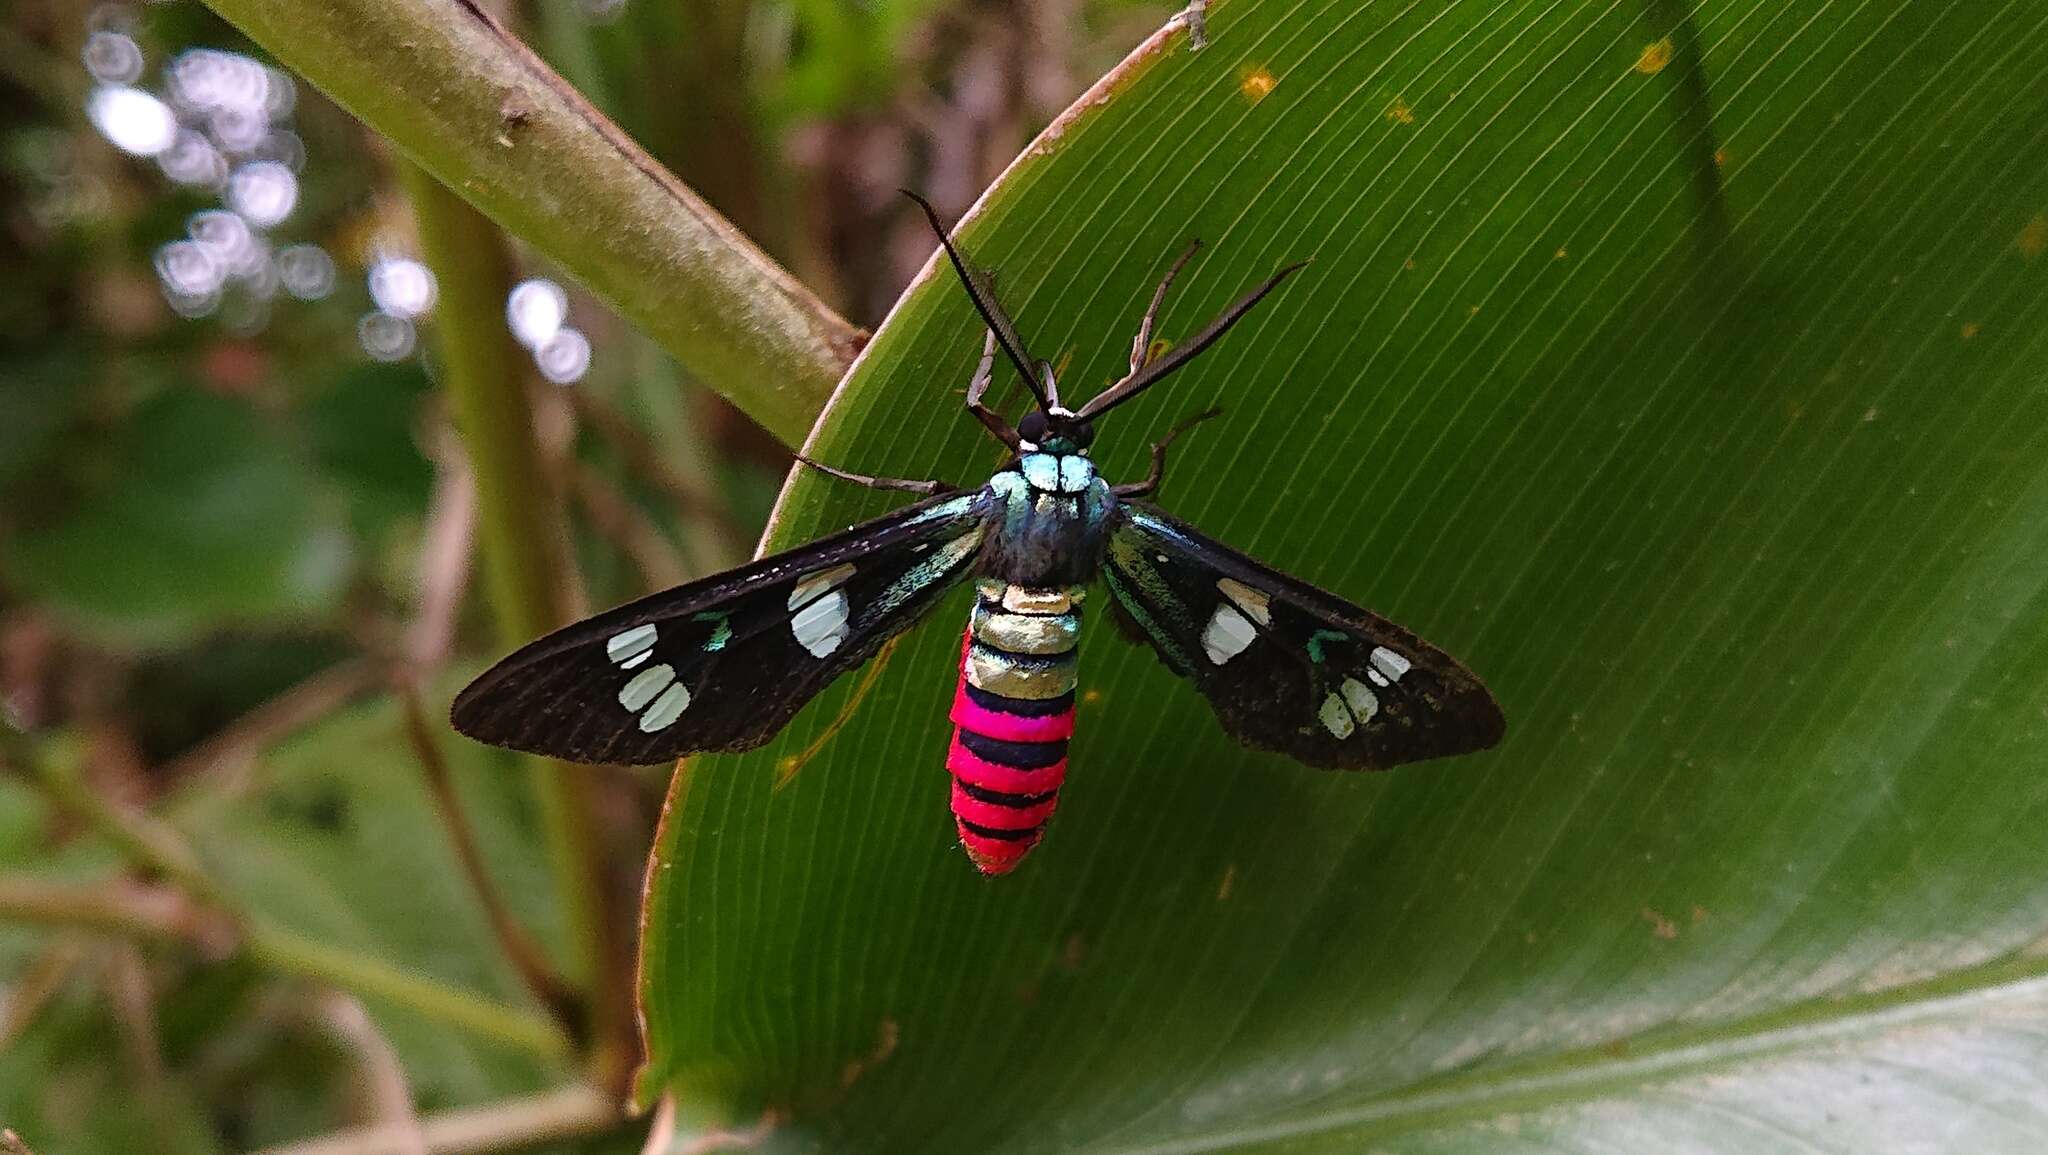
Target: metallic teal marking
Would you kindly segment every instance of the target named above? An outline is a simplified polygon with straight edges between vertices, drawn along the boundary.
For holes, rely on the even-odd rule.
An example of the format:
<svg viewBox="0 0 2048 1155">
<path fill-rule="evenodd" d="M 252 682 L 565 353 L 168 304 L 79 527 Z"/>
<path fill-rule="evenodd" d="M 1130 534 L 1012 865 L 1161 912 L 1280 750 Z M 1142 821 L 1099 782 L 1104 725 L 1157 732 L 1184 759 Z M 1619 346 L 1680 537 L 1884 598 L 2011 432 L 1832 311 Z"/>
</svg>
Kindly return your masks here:
<svg viewBox="0 0 2048 1155">
<path fill-rule="evenodd" d="M 1080 504 L 1083 520 L 1090 530 L 1097 530 L 1109 514 L 1113 499 L 1108 483 L 1097 474 L 1083 493 Z"/>
<path fill-rule="evenodd" d="M 733 635 L 728 619 L 728 615 L 722 612 L 707 612 L 694 615 L 693 620 L 716 623 L 712 635 L 703 645 L 703 649 L 708 652 L 714 652 L 723 648 L 731 639 Z"/>
<path fill-rule="evenodd" d="M 1173 636 L 1160 629 L 1156 621 L 1133 594 L 1121 585 L 1113 568 L 1104 566 L 1102 573 L 1113 594 L 1128 613 L 1150 637 L 1161 652 L 1169 657 L 1176 671 L 1185 675 L 1195 667 L 1193 661 L 1177 644 Z M 1127 571 L 1149 597 L 1163 606 L 1179 606 L 1177 598 L 1128 534 L 1116 533 L 1111 536 L 1109 550 L 1122 568 Z"/>
<path fill-rule="evenodd" d="M 1325 661 L 1324 641 L 1332 640 L 1346 640 L 1348 636 L 1344 632 L 1325 629 L 1317 629 L 1308 640 L 1307 648 L 1312 660 L 1320 664 Z"/>
<path fill-rule="evenodd" d="M 960 516 L 968 512 L 978 498 L 978 494 L 969 493 L 939 504 L 908 519 L 903 523 L 901 528 L 908 528 Z"/>
<path fill-rule="evenodd" d="M 893 582 L 860 614 L 862 624 L 879 620 L 893 613 L 920 590 L 937 581 L 947 578 L 976 552 L 982 541 L 984 529 L 977 525 L 968 532 L 948 541 Z"/>
</svg>

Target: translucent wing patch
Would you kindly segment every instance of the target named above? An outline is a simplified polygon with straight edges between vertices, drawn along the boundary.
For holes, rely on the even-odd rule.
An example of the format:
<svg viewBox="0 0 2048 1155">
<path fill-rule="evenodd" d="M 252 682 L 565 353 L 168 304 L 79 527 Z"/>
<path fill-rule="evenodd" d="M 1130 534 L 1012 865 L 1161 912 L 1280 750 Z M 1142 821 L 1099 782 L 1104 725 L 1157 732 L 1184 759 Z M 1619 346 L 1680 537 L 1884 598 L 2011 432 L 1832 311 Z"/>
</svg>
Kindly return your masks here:
<svg viewBox="0 0 2048 1155">
<path fill-rule="evenodd" d="M 973 566 L 983 538 L 984 492 L 938 496 L 808 545 L 630 603 L 548 635 L 520 649 L 477 678 L 456 699 L 450 716 L 455 729 L 479 741 L 579 762 L 655 763 L 696 751 L 752 749 L 768 740 L 813 696 L 840 674 L 866 661 L 886 640 L 912 625 Z"/>
<path fill-rule="evenodd" d="M 1110 532 L 1103 572 L 1118 611 L 1174 671 L 1190 679 L 1209 701 L 1224 729 L 1247 746 L 1286 753 L 1311 766 L 1371 770 L 1484 749 L 1498 743 L 1506 725 L 1498 704 L 1479 679 L 1452 657 L 1390 621 L 1223 546 L 1149 505 L 1125 501 Z"/>
</svg>

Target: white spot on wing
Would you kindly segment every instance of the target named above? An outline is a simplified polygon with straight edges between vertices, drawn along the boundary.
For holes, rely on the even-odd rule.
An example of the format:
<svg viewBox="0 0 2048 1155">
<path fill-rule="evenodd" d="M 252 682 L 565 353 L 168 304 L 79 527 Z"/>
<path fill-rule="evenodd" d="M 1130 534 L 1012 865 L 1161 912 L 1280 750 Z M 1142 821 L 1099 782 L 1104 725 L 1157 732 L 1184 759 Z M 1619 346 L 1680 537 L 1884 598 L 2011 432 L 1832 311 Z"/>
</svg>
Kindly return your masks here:
<svg viewBox="0 0 2048 1155">
<path fill-rule="evenodd" d="M 1351 713 L 1343 700 L 1335 693 L 1326 696 L 1319 710 L 1319 716 L 1324 726 L 1332 735 L 1341 740 L 1349 737 L 1355 731 L 1355 724 Z"/>
<path fill-rule="evenodd" d="M 1369 664 L 1390 680 L 1397 681 L 1411 668 L 1411 663 L 1403 656 L 1385 647 L 1375 647 L 1369 657 Z"/>
<path fill-rule="evenodd" d="M 620 690 L 618 699 L 622 707 L 629 711 L 638 712 L 674 681 L 675 675 L 673 667 L 665 663 L 653 666 L 639 673 Z"/>
<path fill-rule="evenodd" d="M 790 627 L 797 642 L 815 657 L 823 659 L 835 651 L 846 638 L 849 607 L 844 593 L 835 590 L 803 607 L 791 620 Z"/>
<path fill-rule="evenodd" d="M 1076 493 L 1085 492 L 1094 476 L 1094 470 L 1090 460 L 1077 454 L 1060 457 L 1059 462 L 1059 487 L 1063 492 Z"/>
<path fill-rule="evenodd" d="M 1211 663 L 1221 666 L 1247 648 L 1257 635 L 1257 630 L 1249 620 L 1232 605 L 1225 603 L 1218 605 L 1203 634 L 1202 643 Z"/>
<path fill-rule="evenodd" d="M 691 696 L 687 688 L 679 682 L 670 686 L 654 699 L 639 719 L 639 728 L 645 733 L 654 733 L 672 724 L 690 704 Z"/>
<path fill-rule="evenodd" d="M 1346 678 L 1340 688 L 1343 700 L 1357 720 L 1359 724 L 1368 724 L 1378 711 L 1379 705 L 1377 697 L 1368 686 L 1354 679 Z"/>
<path fill-rule="evenodd" d="M 1271 626 L 1270 596 L 1228 577 L 1219 579 L 1216 584 L 1219 592 L 1245 614 L 1262 626 Z"/>
<path fill-rule="evenodd" d="M 629 667 L 644 659 L 657 640 L 657 627 L 650 623 L 629 629 L 609 638 L 606 644 L 607 656 L 615 663 Z"/>
<path fill-rule="evenodd" d="M 812 602 L 825 592 L 835 589 L 853 576 L 856 571 L 855 566 L 850 563 L 844 563 L 824 570 L 805 575 L 792 590 L 787 601 L 787 608 L 797 610 Z"/>
</svg>

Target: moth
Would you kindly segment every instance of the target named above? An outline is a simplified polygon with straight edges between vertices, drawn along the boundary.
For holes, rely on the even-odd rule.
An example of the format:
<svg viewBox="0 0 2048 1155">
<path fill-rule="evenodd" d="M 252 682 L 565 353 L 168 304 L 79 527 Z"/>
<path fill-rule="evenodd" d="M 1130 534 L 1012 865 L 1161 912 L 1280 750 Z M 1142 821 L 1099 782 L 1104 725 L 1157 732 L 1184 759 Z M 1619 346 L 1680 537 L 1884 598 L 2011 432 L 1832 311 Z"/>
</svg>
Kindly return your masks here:
<svg viewBox="0 0 2048 1155">
<path fill-rule="evenodd" d="M 925 616 L 952 587 L 971 581 L 975 590 L 950 717 L 951 806 L 959 839 L 974 865 L 987 875 L 1010 872 L 1039 841 L 1059 802 L 1076 715 L 1077 645 L 1089 585 L 1100 576 L 1112 616 L 1207 698 L 1222 728 L 1239 742 L 1322 768 L 1370 769 L 1488 749 L 1504 734 L 1502 710 L 1481 681 L 1455 659 L 1401 626 L 1223 545 L 1143 500 L 1160 486 L 1172 440 L 1214 410 L 1177 425 L 1152 446 L 1149 474 L 1137 483 L 1108 484 L 1088 456 L 1098 418 L 1143 393 L 1207 348 L 1301 265 L 1283 267 L 1188 338 L 1153 355 L 1153 330 L 1172 283 L 1199 246 L 1190 244 L 1159 281 L 1133 341 L 1126 375 L 1076 409 L 1064 407 L 1052 365 L 1032 357 L 986 276 L 967 262 L 929 205 L 915 194 L 987 331 L 966 396 L 966 408 L 1011 454 L 981 487 L 858 475 L 799 457 L 804 464 L 853 483 L 923 495 L 914 504 L 806 545 L 621 606 L 531 642 L 477 678 L 453 702 L 453 727 L 482 742 L 578 762 L 657 763 L 698 751 L 741 751 L 766 743 L 819 691 Z M 1000 351 L 1036 402 L 1015 426 L 986 402 Z"/>
</svg>

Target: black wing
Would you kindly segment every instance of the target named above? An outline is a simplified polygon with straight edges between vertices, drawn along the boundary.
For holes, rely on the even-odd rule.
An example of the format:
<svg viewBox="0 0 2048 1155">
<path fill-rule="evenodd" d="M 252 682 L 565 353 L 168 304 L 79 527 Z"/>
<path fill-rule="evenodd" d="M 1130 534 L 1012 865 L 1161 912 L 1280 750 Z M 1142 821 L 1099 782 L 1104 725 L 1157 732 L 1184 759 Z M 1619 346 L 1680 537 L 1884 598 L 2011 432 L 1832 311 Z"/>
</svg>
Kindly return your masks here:
<svg viewBox="0 0 2048 1155">
<path fill-rule="evenodd" d="M 886 640 L 915 623 L 973 564 L 982 542 L 985 493 L 979 491 L 938 496 L 807 545 L 633 602 L 554 632 L 509 655 L 466 687 L 454 701 L 451 720 L 457 731 L 483 742 L 579 762 L 655 763 L 698 751 L 750 749 L 767 741 L 812 697 L 841 673 L 865 662 Z"/>
<path fill-rule="evenodd" d="M 1312 766 L 1371 770 L 1485 749 L 1498 743 L 1506 725 L 1498 704 L 1477 677 L 1450 656 L 1390 621 L 1238 553 L 1144 503 L 1124 502 L 1111 529 L 1103 573 L 1117 607 L 1174 671 L 1189 678 L 1207 698 L 1226 731 L 1248 746 L 1282 752 Z"/>
</svg>

